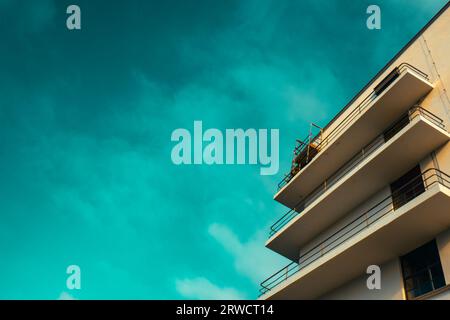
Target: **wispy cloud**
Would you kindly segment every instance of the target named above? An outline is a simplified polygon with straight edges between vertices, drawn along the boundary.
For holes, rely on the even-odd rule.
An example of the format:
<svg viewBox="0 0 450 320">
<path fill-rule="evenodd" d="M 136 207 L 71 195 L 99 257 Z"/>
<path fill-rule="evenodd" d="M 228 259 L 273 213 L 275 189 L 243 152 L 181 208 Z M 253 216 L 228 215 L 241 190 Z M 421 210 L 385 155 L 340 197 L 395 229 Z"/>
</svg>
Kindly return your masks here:
<svg viewBox="0 0 450 320">
<path fill-rule="evenodd" d="M 222 299 L 227 300 L 237 300 L 246 298 L 244 294 L 233 288 L 227 287 L 221 287 L 213 283 L 209 280 L 203 277 L 197 277 L 199 278 L 185 279 L 180 279 L 176 280 L 176 289 L 178 293 L 185 297 L 190 299 L 213 300 L 218 300 Z"/>
<path fill-rule="evenodd" d="M 252 280 L 256 284 L 258 284 L 274 271 L 285 264 L 285 260 L 279 258 L 281 257 L 271 252 L 264 247 L 264 243 L 266 239 L 266 233 L 262 231 L 257 233 L 248 242 L 242 242 L 234 232 L 225 225 L 215 223 L 209 226 L 208 232 L 211 236 L 222 245 L 225 250 L 231 254 L 234 260 L 234 264 L 235 268 L 238 272 Z"/>
<path fill-rule="evenodd" d="M 8 0 L 0 0 L 0 8 L 4 13 L 9 12 L 8 22 L 11 26 L 11 30 L 12 32 L 16 31 L 22 33 L 20 35 L 37 33 L 43 31 L 55 18 L 57 11 L 55 4 L 53 0 L 39 0 L 41 1 L 25 0 L 20 2 Z M 9 20 L 12 17 L 10 13 L 14 11 L 18 14 L 13 18 L 15 19 Z M 0 12 L 0 17 L 6 18 L 2 16 L 2 12 Z"/>
<path fill-rule="evenodd" d="M 58 298 L 58 300 L 77 300 L 76 298 L 67 292 L 66 291 L 62 291 L 64 292 L 61 292 Z"/>
</svg>

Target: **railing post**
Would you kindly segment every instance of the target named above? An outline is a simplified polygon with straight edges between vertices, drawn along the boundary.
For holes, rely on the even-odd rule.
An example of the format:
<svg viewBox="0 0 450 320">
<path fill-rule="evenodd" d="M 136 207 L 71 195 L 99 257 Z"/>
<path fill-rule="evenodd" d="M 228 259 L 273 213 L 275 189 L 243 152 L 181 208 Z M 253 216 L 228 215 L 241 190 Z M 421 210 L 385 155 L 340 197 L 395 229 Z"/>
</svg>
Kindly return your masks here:
<svg viewBox="0 0 450 320">
<path fill-rule="evenodd" d="M 412 113 L 410 108 L 408 111 L 408 118 L 410 122 L 412 119 L 412 115 L 411 117 Z"/>
</svg>

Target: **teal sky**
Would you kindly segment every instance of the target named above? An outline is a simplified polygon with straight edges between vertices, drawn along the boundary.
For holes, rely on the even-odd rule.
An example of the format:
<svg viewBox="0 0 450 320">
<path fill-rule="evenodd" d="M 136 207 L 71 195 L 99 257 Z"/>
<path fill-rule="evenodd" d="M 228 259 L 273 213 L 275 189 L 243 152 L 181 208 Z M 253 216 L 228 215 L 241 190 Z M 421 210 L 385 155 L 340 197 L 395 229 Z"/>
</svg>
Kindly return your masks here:
<svg viewBox="0 0 450 320">
<path fill-rule="evenodd" d="M 277 183 L 288 169 L 295 139 L 306 136 L 310 120 L 324 126 L 369 80 L 447 1 L 440 0 L 333 1 L 329 0 L 277 1 L 264 0 L 186 1 L 0 0 L 0 299 L 52 299 L 73 297 L 80 299 L 179 299 L 256 298 L 259 282 L 285 264 L 286 260 L 264 248 L 269 226 L 287 210 L 272 200 Z M 194 120 L 202 120 L 205 128 L 280 128 L 280 172 L 274 176 L 259 176 L 259 166 L 174 166 L 171 161 L 171 132 L 178 127 L 192 129 Z M 70 31 L 65 28 L 66 6 L 78 3 L 82 12 L 82 31 Z M 372 32 L 366 28 L 366 7 L 378 3 L 382 13 L 382 30 Z M 80 265 L 82 289 L 74 292 L 66 288 L 66 267 L 72 264 Z"/>
</svg>

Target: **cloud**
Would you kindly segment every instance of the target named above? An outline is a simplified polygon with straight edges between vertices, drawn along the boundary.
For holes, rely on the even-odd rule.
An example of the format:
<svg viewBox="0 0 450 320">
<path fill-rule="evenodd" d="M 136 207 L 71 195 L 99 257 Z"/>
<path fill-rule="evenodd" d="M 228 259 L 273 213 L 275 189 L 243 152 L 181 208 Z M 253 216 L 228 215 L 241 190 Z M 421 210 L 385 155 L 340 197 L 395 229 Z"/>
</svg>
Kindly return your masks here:
<svg viewBox="0 0 450 320">
<path fill-rule="evenodd" d="M 79 300 L 77 299 L 70 294 L 64 291 L 62 292 L 61 292 L 58 298 L 58 300 Z"/>
<path fill-rule="evenodd" d="M 211 236 L 222 245 L 223 248 L 233 256 L 235 269 L 240 273 L 252 280 L 255 284 L 259 284 L 263 280 L 271 274 L 286 264 L 287 259 L 280 259 L 280 256 L 276 255 L 265 248 L 264 244 L 266 237 L 266 232 L 262 231 L 258 232 L 247 242 L 242 242 L 234 232 L 225 225 L 215 223 L 209 226 L 208 232 Z"/>
<path fill-rule="evenodd" d="M 221 287 L 213 283 L 207 279 L 203 277 L 196 277 L 198 278 L 176 280 L 176 290 L 183 296 L 190 299 L 213 300 L 236 300 L 245 299 L 245 295 L 237 290 L 233 288 L 225 287 Z"/>
<path fill-rule="evenodd" d="M 11 32 L 18 31 L 21 35 L 26 34 L 32 34 L 40 32 L 46 29 L 55 18 L 57 12 L 55 4 L 53 0 L 44 0 L 38 1 L 28 0 L 22 1 L 0 0 L 0 7 L 4 13 L 8 13 L 8 17 L 3 17 L 0 12 L 0 17 L 7 19 L 8 24 L 11 29 Z M 65 11 L 61 13 L 65 15 Z M 14 16 L 14 20 L 10 18 Z"/>
</svg>

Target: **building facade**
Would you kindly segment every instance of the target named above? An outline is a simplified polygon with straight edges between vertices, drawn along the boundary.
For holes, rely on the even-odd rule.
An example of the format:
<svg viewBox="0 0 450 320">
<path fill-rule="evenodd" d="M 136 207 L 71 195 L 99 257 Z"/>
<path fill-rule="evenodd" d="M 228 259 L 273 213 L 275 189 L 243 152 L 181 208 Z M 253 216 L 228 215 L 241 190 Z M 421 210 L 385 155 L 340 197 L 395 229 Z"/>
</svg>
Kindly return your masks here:
<svg viewBox="0 0 450 320">
<path fill-rule="evenodd" d="M 261 299 L 450 299 L 450 67 L 450 10 L 447 4 L 360 92 L 325 128 L 319 128 L 296 146 L 291 169 L 280 184 L 274 199 L 289 208 L 287 213 L 272 225 L 266 247 L 290 259 L 291 263 L 261 283 Z M 367 282 L 373 266 L 380 266 L 381 289 L 369 289 Z"/>
</svg>

